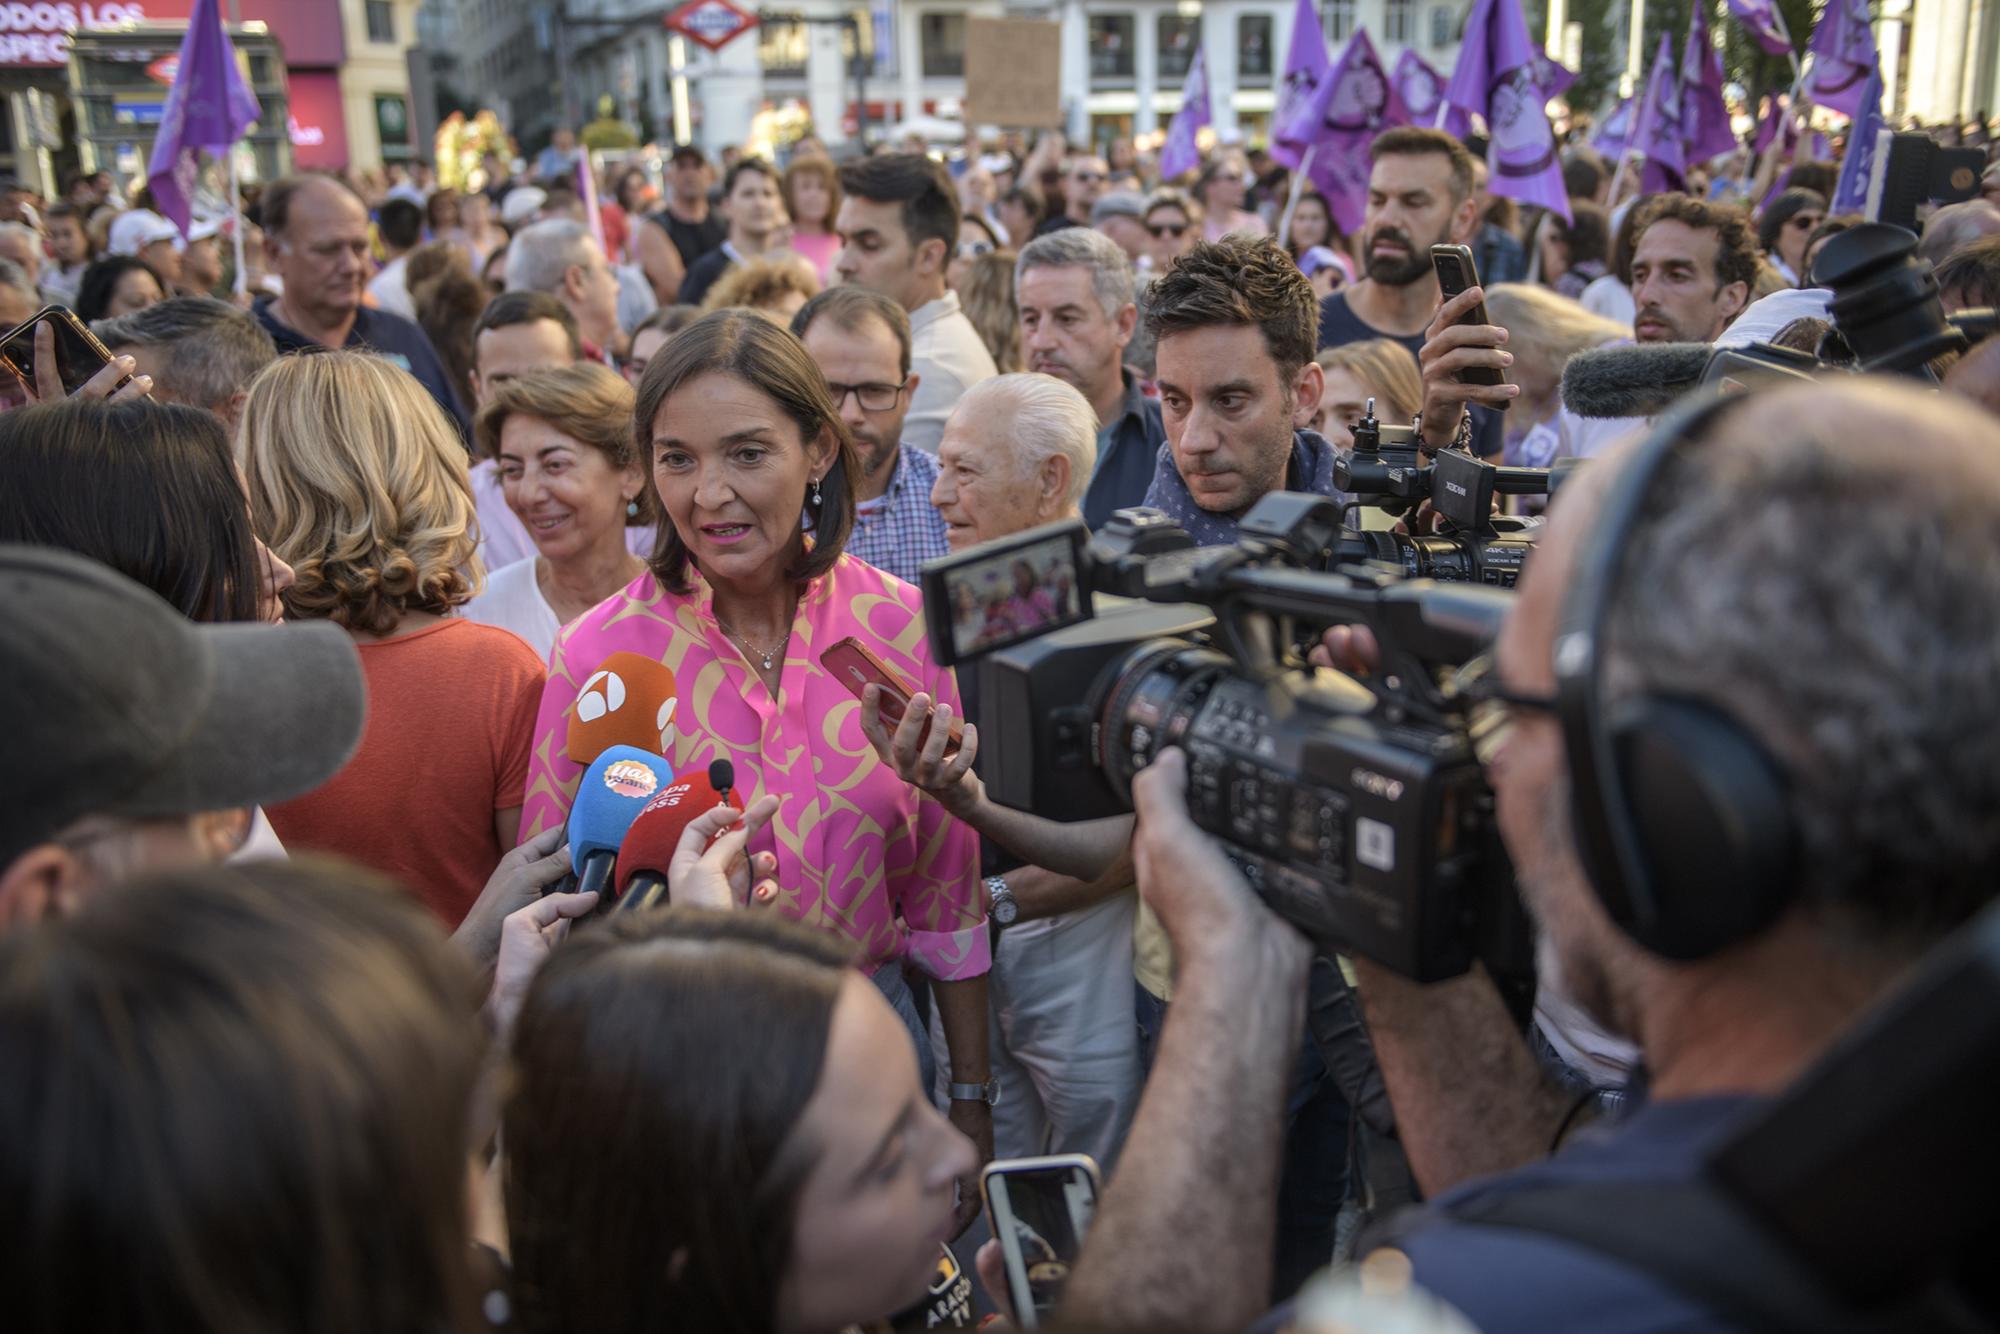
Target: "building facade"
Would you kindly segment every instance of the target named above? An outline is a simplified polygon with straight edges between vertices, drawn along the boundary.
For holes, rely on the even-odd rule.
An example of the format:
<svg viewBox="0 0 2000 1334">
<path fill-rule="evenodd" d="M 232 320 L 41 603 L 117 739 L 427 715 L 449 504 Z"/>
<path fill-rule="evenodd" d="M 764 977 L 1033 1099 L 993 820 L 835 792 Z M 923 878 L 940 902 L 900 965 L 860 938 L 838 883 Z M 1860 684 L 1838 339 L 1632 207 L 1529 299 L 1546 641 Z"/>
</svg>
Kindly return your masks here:
<svg viewBox="0 0 2000 1334">
<path fill-rule="evenodd" d="M 606 94 L 645 138 L 674 139 L 675 75 L 684 79 L 687 128 L 694 140 L 711 148 L 748 141 L 763 115 L 805 120 L 830 144 L 853 137 L 864 115 L 870 131 L 915 115 L 959 116 L 963 96 L 967 20 L 974 16 L 1043 18 L 1060 24 L 1065 123 L 1071 139 L 1097 141 L 1160 132 L 1180 105 L 1185 76 L 1197 49 L 1206 46 L 1216 130 L 1257 141 L 1266 133 L 1295 10 L 1287 0 L 996 0 L 801 0 L 777 6 L 760 26 L 714 53 L 674 37 L 661 27 L 661 0 L 567 0 L 568 24 L 554 20 L 553 11 L 504 0 L 458 0 L 466 91 L 494 106 L 523 144 L 535 143 L 558 124 L 580 125 Z M 1392 63 L 1406 46 L 1447 71 L 1456 59 L 1458 30 L 1470 0 L 1322 0 L 1321 25 L 1335 49 L 1364 24 L 1385 61 Z"/>
</svg>

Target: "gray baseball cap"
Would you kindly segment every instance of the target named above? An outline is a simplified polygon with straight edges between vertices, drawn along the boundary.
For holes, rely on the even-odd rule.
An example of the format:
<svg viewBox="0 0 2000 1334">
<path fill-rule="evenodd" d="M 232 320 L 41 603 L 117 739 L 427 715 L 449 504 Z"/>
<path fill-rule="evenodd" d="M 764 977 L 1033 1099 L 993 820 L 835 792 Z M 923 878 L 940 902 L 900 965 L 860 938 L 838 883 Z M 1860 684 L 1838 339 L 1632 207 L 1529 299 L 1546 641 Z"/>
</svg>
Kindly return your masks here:
<svg viewBox="0 0 2000 1334">
<path fill-rule="evenodd" d="M 1143 221 L 1145 212 L 1145 200 L 1139 193 L 1128 191 L 1114 191 L 1101 196 L 1093 206 L 1090 218 L 1091 225 L 1096 226 L 1112 217 L 1123 216 Z"/>
<path fill-rule="evenodd" d="M 334 775 L 353 754 L 362 733 L 367 698 L 358 654 L 348 635 L 336 625 L 197 624 L 152 592 L 96 562 L 53 548 L 0 544 L 0 730 L 7 758 L 0 765 L 0 867 L 89 813 L 139 818 L 176 816 L 274 802 L 308 793 Z"/>
</svg>

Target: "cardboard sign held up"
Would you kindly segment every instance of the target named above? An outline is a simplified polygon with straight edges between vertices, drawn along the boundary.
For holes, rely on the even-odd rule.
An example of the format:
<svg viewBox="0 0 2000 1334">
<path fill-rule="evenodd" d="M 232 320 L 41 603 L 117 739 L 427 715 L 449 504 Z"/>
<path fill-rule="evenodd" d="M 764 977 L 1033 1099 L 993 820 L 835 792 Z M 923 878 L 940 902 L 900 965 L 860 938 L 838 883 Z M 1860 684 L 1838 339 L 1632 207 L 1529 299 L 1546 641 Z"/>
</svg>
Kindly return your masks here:
<svg viewBox="0 0 2000 1334">
<path fill-rule="evenodd" d="M 1063 122 L 1060 76 L 1060 26 L 1057 22 L 1029 19 L 967 17 L 965 59 L 966 94 L 964 118 L 968 125 L 994 125 L 1004 128 L 1062 128 Z"/>
</svg>

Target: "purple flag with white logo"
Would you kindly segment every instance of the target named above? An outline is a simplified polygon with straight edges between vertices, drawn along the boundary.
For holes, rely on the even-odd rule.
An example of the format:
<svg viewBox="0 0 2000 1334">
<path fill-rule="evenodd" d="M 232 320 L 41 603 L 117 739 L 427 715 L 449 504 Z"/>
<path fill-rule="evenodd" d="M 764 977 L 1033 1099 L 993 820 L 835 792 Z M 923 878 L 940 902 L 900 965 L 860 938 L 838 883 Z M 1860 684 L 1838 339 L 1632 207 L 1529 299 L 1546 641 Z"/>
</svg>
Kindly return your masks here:
<svg viewBox="0 0 2000 1334">
<path fill-rule="evenodd" d="M 261 106 L 244 82 L 232 44 L 222 26 L 215 0 L 197 0 L 179 53 L 177 70 L 165 101 L 148 170 L 148 181 L 158 212 L 175 222 L 185 236 L 191 225 L 191 204 L 198 176 L 197 149 L 218 155 L 230 149 L 261 116 Z"/>
<path fill-rule="evenodd" d="M 1408 123 L 1427 127 L 1435 126 L 1443 101 L 1446 78 L 1410 48 L 1404 49 L 1391 76 L 1392 89 Z M 1470 118 L 1462 109 L 1447 108 L 1442 128 L 1456 137 L 1468 137 L 1472 130 Z"/>
<path fill-rule="evenodd" d="M 1635 111 L 1636 99 L 1628 97 L 1620 103 L 1598 128 L 1591 141 L 1593 147 L 1606 157 L 1615 160 L 1621 158 L 1631 143 Z"/>
<path fill-rule="evenodd" d="M 1686 169 L 1680 100 L 1680 85 L 1673 66 L 1670 41 L 1664 31 L 1659 38 L 1656 55 L 1641 103 L 1630 149 L 1643 155 L 1642 191 L 1649 193 L 1680 189 L 1685 180 Z"/>
<path fill-rule="evenodd" d="M 1785 20 L 1776 0 L 1728 0 L 1729 11 L 1741 22 L 1753 39 L 1768 55 L 1792 55 L 1794 48 Z"/>
<path fill-rule="evenodd" d="M 1312 141 L 1310 107 L 1316 93 L 1331 66 L 1318 13 L 1312 0 L 1298 0 L 1291 34 L 1283 81 L 1271 119 L 1272 132 L 1271 157 L 1290 168 L 1297 168 L 1307 145 Z"/>
<path fill-rule="evenodd" d="M 1212 123 L 1211 110 L 1204 48 L 1198 47 L 1185 79 L 1183 106 L 1171 120 L 1160 154 L 1158 166 L 1162 181 L 1169 181 L 1197 168 L 1201 164 L 1197 138 L 1198 132 Z"/>
<path fill-rule="evenodd" d="M 1831 213 L 1864 213 L 1878 134 L 1884 127 L 1881 105 L 1883 89 L 1880 68 L 1871 72 L 1863 91 L 1861 111 L 1849 129 L 1846 151 L 1837 185 L 1829 209 Z"/>
<path fill-rule="evenodd" d="M 1544 49 L 1537 47 L 1535 59 L 1536 78 L 1543 91 L 1545 101 L 1559 96 L 1576 82 L 1577 74 L 1550 57 Z"/>
<path fill-rule="evenodd" d="M 1477 0 L 1466 24 L 1458 62 L 1444 95 L 1448 104 L 1486 119 L 1489 135 L 1489 192 L 1551 209 L 1568 220 L 1571 216 L 1557 144 L 1545 110 L 1546 98 L 1536 72 L 1536 51 L 1517 0 Z"/>
<path fill-rule="evenodd" d="M 1392 90 L 1389 77 L 1364 28 L 1358 28 L 1320 86 L 1310 110 L 1314 137 L 1319 146 L 1309 173 L 1341 231 L 1350 233 L 1359 229 L 1365 216 L 1370 166 L 1368 147 L 1377 133 L 1407 122 L 1407 115 Z"/>
<path fill-rule="evenodd" d="M 1818 104 L 1852 117 L 1859 116 L 1867 76 L 1877 67 L 1878 58 L 1867 9 L 1867 0 L 1829 0 L 1809 43 L 1811 63 L 1804 82 L 1804 91 Z"/>
<path fill-rule="evenodd" d="M 1692 6 L 1692 20 L 1681 66 L 1681 107 L 1685 157 L 1691 162 L 1703 162 L 1738 148 L 1724 94 L 1724 75 L 1720 53 L 1710 38 L 1707 19 L 1707 0 L 1696 0 Z"/>
</svg>

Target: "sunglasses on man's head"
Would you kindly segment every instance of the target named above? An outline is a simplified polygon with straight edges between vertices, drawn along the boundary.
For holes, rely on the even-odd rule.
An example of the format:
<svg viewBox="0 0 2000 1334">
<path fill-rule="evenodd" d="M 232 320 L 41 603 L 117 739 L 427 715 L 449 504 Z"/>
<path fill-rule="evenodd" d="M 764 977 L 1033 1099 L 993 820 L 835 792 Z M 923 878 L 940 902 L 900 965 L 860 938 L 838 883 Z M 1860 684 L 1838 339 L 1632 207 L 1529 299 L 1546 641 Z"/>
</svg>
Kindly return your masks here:
<svg viewBox="0 0 2000 1334">
<path fill-rule="evenodd" d="M 1148 223 L 1147 229 L 1151 235 L 1157 239 L 1169 237 L 1178 238 L 1182 237 L 1188 229 L 1188 224 Z"/>
</svg>

